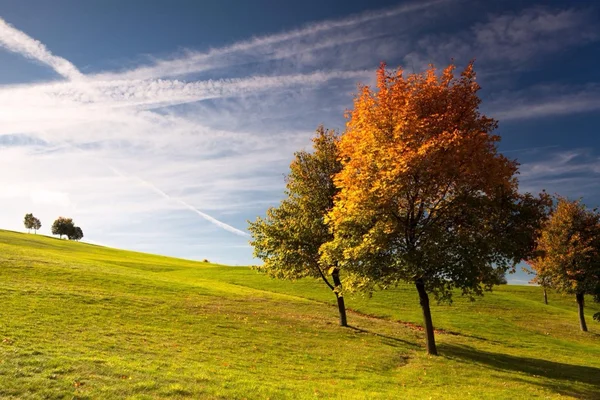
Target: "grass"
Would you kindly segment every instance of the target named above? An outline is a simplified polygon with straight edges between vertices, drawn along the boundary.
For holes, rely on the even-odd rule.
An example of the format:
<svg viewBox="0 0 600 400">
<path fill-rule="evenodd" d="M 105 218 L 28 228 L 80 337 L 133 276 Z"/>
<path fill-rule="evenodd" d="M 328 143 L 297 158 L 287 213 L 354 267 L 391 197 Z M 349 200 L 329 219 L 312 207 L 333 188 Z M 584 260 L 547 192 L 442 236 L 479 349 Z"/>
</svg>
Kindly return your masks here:
<svg viewBox="0 0 600 400">
<path fill-rule="evenodd" d="M 418 328 L 421 317 L 415 288 L 407 286 L 375 294 L 372 298 L 347 297 L 350 328 L 338 327 L 334 296 L 317 280 L 274 281 L 247 268 L 229 267 L 112 249 L 29 234 L 0 231 L 0 399 L 43 399 L 267 398 L 274 399 L 321 398 L 358 399 L 420 398 L 437 399 L 600 398 L 600 325 L 590 318 L 600 307 L 589 300 L 586 311 L 590 333 L 579 332 L 575 300 L 550 292 L 548 307 L 544 305 L 540 288 L 505 285 L 473 303 L 457 296 L 454 305 L 435 305 L 432 309 L 435 327 L 444 331 L 437 334 L 440 357 L 429 357 L 424 352 L 424 335 Z"/>
</svg>

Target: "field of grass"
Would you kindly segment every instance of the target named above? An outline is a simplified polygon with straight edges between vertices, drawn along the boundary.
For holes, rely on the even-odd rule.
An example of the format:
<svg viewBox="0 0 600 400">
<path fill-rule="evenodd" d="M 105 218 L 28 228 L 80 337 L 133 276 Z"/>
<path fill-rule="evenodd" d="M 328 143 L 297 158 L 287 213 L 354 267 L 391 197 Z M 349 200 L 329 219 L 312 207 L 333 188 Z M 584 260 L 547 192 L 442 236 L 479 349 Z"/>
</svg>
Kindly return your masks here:
<svg viewBox="0 0 600 400">
<path fill-rule="evenodd" d="M 147 399 L 164 398 L 281 399 L 312 398 L 367 399 L 492 399 L 567 398 L 600 399 L 600 324 L 591 320 L 599 305 L 587 300 L 588 333 L 579 332 L 575 299 L 551 293 L 546 307 L 539 287 L 503 286 L 473 303 L 457 296 L 453 305 L 433 305 L 432 310 L 440 356 L 431 358 L 425 354 L 423 333 L 418 329 L 421 319 L 416 290 L 408 286 L 377 293 L 372 297 L 347 297 L 350 328 L 338 327 L 335 299 L 322 283 L 312 280 L 289 282 L 272 280 L 247 268 L 221 266 L 125 251 L 33 235 L 0 231 L 0 399 Z"/>
</svg>

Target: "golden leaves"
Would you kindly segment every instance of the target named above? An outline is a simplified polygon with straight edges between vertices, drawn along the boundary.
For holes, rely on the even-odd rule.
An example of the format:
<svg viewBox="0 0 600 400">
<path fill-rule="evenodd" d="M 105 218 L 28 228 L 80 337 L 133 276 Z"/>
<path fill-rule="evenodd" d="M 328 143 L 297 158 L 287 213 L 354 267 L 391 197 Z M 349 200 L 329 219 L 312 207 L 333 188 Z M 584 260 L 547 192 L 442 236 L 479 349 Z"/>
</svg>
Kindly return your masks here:
<svg viewBox="0 0 600 400">
<path fill-rule="evenodd" d="M 536 256 L 527 262 L 537 274 L 535 281 L 568 292 L 586 291 L 586 286 L 593 286 L 594 274 L 600 273 L 599 267 L 600 263 L 600 215 L 594 210 L 589 210 L 579 201 L 570 201 L 566 198 L 558 197 L 556 205 L 549 219 L 543 226 L 537 243 Z"/>
</svg>

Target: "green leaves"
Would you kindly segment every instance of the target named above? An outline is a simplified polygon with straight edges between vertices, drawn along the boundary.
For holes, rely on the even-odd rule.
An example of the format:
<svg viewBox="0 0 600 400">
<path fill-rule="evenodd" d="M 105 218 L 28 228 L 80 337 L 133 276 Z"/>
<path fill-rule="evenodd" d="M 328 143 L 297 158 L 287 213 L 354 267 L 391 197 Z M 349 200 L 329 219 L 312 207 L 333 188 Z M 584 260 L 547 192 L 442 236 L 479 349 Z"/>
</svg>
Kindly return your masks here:
<svg viewBox="0 0 600 400">
<path fill-rule="evenodd" d="M 24 220 L 24 225 L 26 229 L 31 230 L 29 229 L 33 229 L 36 231 L 40 229 L 41 227 L 41 223 L 39 219 L 33 216 L 33 214 L 29 213 L 25 215 Z"/>
<path fill-rule="evenodd" d="M 298 151 L 290 165 L 290 172 L 286 178 L 286 197 L 278 207 L 269 208 L 265 217 L 249 223 L 249 230 L 252 237 L 251 244 L 254 249 L 254 256 L 263 260 L 264 264 L 256 269 L 277 278 L 288 279 L 295 279 L 309 276 L 321 278 L 333 289 L 327 278 L 328 270 L 321 266 L 319 250 L 322 245 L 334 238 L 325 222 L 325 216 L 332 206 L 337 190 L 333 182 L 333 176 L 342 169 L 338 157 L 337 144 L 340 138 L 336 132 L 319 127 L 313 140 L 313 152 Z"/>
</svg>

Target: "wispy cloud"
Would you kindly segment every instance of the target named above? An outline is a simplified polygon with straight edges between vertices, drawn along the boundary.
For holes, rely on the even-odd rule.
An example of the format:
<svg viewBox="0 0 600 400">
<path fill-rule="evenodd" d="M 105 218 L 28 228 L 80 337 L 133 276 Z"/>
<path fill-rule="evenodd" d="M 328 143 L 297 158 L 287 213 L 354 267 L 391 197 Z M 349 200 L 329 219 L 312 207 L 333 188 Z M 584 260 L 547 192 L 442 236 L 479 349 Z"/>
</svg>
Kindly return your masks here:
<svg viewBox="0 0 600 400">
<path fill-rule="evenodd" d="M 12 52 L 18 53 L 26 57 L 40 62 L 49 66 L 62 76 L 69 79 L 78 79 L 84 77 L 81 73 L 72 63 L 65 59 L 54 55 L 47 49 L 45 45 L 9 24 L 5 20 L 0 17 L 0 46 Z"/>
<path fill-rule="evenodd" d="M 537 6 L 514 13 L 491 15 L 486 22 L 477 23 L 464 31 L 452 35 L 442 34 L 432 34 L 418 40 L 417 49 L 406 56 L 405 60 L 407 64 L 421 66 L 430 63 L 445 63 L 452 58 L 463 63 L 471 59 L 477 59 L 479 64 L 483 64 L 493 70 L 501 70 L 508 67 L 520 69 L 535 63 L 539 63 L 542 57 L 575 46 L 581 46 L 600 39 L 600 28 L 594 21 L 594 13 L 589 10 L 572 8 L 566 9 L 553 9 Z"/>
<path fill-rule="evenodd" d="M 191 51 L 187 50 L 183 56 L 170 59 L 157 60 L 150 66 L 144 66 L 116 73 L 107 73 L 99 74 L 95 77 L 102 80 L 127 79 L 151 79 L 159 77 L 187 75 L 212 69 L 223 65 L 242 64 L 254 59 L 264 62 L 271 59 L 280 59 L 294 54 L 326 48 L 333 48 L 339 45 L 353 42 L 364 38 L 364 33 L 360 32 L 358 36 L 343 35 L 333 39 L 327 37 L 331 32 L 359 26 L 366 23 L 387 19 L 405 14 L 409 14 L 445 4 L 458 2 L 460 0 L 429 0 L 409 3 L 386 9 L 359 14 L 336 20 L 329 20 L 308 25 L 302 28 L 270 35 L 257 37 L 205 52 Z M 304 41 L 305 38 L 313 39 L 308 42 Z M 318 40 L 314 40 L 318 34 Z"/>
<path fill-rule="evenodd" d="M 600 110 L 600 86 L 593 84 L 582 86 L 543 85 L 532 87 L 525 90 L 510 92 L 502 92 L 492 97 L 486 107 L 494 117 L 504 121 L 529 119 L 553 116 L 559 116 Z"/>
<path fill-rule="evenodd" d="M 219 241 L 233 250 L 231 255 L 218 251 L 201 256 L 224 262 L 249 258 L 246 234 L 240 227 L 280 199 L 284 185 L 283 175 L 295 150 L 309 146 L 311 131 L 320 123 L 343 129 L 343 110 L 350 106 L 358 82 L 371 83 L 378 63 L 384 60 L 418 66 L 415 62 L 447 62 L 451 57 L 467 59 L 477 55 L 484 72 L 500 68 L 518 69 L 537 58 L 599 39 L 582 9 L 529 8 L 520 12 L 491 16 L 464 29 L 433 36 L 427 32 L 438 25 L 441 18 L 459 15 L 458 0 L 408 2 L 399 6 L 311 24 L 297 29 L 253 38 L 206 51 L 188 50 L 165 59 L 153 59 L 144 65 L 132 65 L 119 70 L 84 75 L 69 60 L 52 54 L 44 44 L 0 19 L 0 46 L 47 66 L 66 79 L 41 83 L 0 86 L 0 167 L 12 173 L 0 174 L 1 196 L 10 204 L 0 209 L 0 218 L 20 227 L 21 212 L 36 212 L 47 222 L 59 214 L 74 216 L 93 241 L 173 254 L 175 243 L 187 243 L 191 252 L 178 254 L 195 258 L 195 240 Z M 488 103 L 493 116 L 506 120 L 597 110 L 598 89 L 594 85 L 571 87 L 536 87 L 516 92 L 493 93 Z M 556 160 L 523 165 L 523 183 L 532 187 L 561 178 L 546 170 Z M 587 161 L 588 168 L 570 166 L 575 174 L 593 174 Z"/>
<path fill-rule="evenodd" d="M 600 177 L 600 156 L 591 149 L 571 149 L 560 151 L 554 151 L 541 156 L 534 160 L 523 163 L 520 168 L 521 189 L 525 191 L 537 192 L 544 189 L 550 193 L 556 193 L 574 198 L 584 197 L 584 201 L 590 206 L 600 205 L 600 194 L 597 190 Z"/>
</svg>

